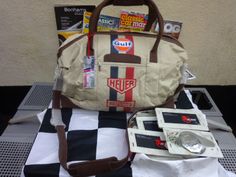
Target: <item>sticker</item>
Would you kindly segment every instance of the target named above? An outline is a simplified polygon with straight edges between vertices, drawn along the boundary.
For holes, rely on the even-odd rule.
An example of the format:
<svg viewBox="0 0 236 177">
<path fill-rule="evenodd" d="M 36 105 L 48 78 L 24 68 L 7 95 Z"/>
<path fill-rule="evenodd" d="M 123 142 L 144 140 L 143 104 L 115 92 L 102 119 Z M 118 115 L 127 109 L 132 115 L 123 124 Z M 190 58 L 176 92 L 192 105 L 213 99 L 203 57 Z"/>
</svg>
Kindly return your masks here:
<svg viewBox="0 0 236 177">
<path fill-rule="evenodd" d="M 164 134 L 162 132 L 158 132 L 148 131 L 130 128 L 128 128 L 128 134 L 130 149 L 131 152 L 142 153 L 150 155 L 165 156 L 174 156 L 169 153 L 167 148 Z"/>
<path fill-rule="evenodd" d="M 200 111 L 192 109 L 191 110 L 179 109 L 158 108 L 157 108 L 155 110 L 158 123 L 158 126 L 161 128 L 172 128 L 200 130 L 208 131 L 209 130 L 208 126 L 207 121 L 204 114 Z"/>
<path fill-rule="evenodd" d="M 83 84 L 84 88 L 94 88 L 95 86 L 95 72 L 93 71 L 89 71 L 91 72 L 84 72 L 84 77 L 83 75 L 84 79 L 82 80 L 84 80 Z"/>
<path fill-rule="evenodd" d="M 114 78 L 108 78 L 107 81 L 107 85 L 111 88 L 115 90 L 121 94 L 123 94 L 128 91 L 134 88 L 135 86 L 136 88 L 136 79 L 126 79 L 116 78 L 118 79 Z"/>
<path fill-rule="evenodd" d="M 125 53 L 129 51 L 132 47 L 133 46 L 133 42 L 131 40 L 124 38 L 119 38 L 115 39 L 112 43 L 112 44 L 117 51 L 120 52 L 125 52 Z"/>
<path fill-rule="evenodd" d="M 200 125 L 199 121 L 196 114 L 179 113 L 162 112 L 163 117 L 165 122 L 168 123 L 184 124 L 199 125 Z"/>
<path fill-rule="evenodd" d="M 95 57 L 93 56 L 84 56 L 83 61 L 84 62 L 83 66 L 84 72 L 87 72 L 94 71 L 95 65 Z"/>
</svg>

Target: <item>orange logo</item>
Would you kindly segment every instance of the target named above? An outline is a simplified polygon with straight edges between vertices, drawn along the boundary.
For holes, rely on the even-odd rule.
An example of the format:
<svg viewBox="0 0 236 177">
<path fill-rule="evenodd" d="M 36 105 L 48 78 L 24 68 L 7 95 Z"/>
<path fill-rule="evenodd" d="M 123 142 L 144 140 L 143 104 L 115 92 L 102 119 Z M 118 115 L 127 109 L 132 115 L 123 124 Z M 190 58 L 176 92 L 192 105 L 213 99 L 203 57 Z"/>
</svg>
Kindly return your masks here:
<svg viewBox="0 0 236 177">
<path fill-rule="evenodd" d="M 107 85 L 111 88 L 112 88 L 118 92 L 122 94 L 128 91 L 129 90 L 134 89 L 132 88 L 136 87 L 136 79 L 117 79 L 109 78 L 107 81 Z"/>
<path fill-rule="evenodd" d="M 131 49 L 133 45 L 132 41 L 128 40 L 130 39 L 122 38 L 119 38 L 115 39 L 112 43 L 112 44 L 117 51 L 122 52 L 127 52 Z"/>
</svg>

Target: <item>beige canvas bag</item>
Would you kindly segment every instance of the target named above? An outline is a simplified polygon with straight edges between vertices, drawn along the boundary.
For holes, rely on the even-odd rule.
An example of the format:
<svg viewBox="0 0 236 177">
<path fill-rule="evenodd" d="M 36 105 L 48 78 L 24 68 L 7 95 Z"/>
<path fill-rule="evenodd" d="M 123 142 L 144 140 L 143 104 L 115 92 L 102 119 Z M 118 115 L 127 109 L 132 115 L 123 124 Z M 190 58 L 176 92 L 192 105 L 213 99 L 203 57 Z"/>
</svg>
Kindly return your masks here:
<svg viewBox="0 0 236 177">
<path fill-rule="evenodd" d="M 61 76 L 63 81 L 62 94 L 68 98 L 76 105 L 82 108 L 92 110 L 115 111 L 132 111 L 136 108 L 141 108 L 160 105 L 166 102 L 175 92 L 181 83 L 182 74 L 181 70 L 187 59 L 187 55 L 185 50 L 177 40 L 167 36 L 163 36 L 163 21 L 157 9 L 153 15 L 159 19 L 160 32 L 159 35 L 148 33 L 102 32 L 96 32 L 96 28 L 99 15 L 102 8 L 101 6 L 96 9 L 91 18 L 90 25 L 90 35 L 76 35 L 66 41 L 59 50 L 58 57 L 58 67 L 61 71 Z M 92 77 L 84 71 L 84 56 L 93 55 L 95 63 Z M 104 1 L 102 7 L 104 7 L 110 1 Z M 94 86 L 87 88 L 85 87 L 93 82 Z"/>
<path fill-rule="evenodd" d="M 90 110 L 109 111 L 121 111 L 130 112 L 136 110 L 159 106 L 173 107 L 173 96 L 181 89 L 184 82 L 183 78 L 185 65 L 187 58 L 186 52 L 182 45 L 177 40 L 163 34 L 163 19 L 158 9 L 152 0 L 104 0 L 94 11 L 90 20 L 89 35 L 75 35 L 65 41 L 58 51 L 58 63 L 55 76 L 55 80 L 53 95 L 52 113 L 51 124 L 55 126 L 58 134 L 59 148 L 59 159 L 62 166 L 68 171 L 71 176 L 87 176 L 99 174 L 118 169 L 126 164 L 129 155 L 123 159 L 119 160 L 115 157 L 90 161 L 67 165 L 67 144 L 65 132 L 60 110 L 63 107 L 78 107 Z M 124 6 L 137 5 L 147 5 L 149 8 L 148 22 L 143 33 L 125 32 L 97 32 L 97 26 L 99 15 L 102 9 L 109 5 L 120 5 Z M 158 19 L 160 30 L 159 34 L 153 34 L 148 32 L 156 19 Z"/>
</svg>

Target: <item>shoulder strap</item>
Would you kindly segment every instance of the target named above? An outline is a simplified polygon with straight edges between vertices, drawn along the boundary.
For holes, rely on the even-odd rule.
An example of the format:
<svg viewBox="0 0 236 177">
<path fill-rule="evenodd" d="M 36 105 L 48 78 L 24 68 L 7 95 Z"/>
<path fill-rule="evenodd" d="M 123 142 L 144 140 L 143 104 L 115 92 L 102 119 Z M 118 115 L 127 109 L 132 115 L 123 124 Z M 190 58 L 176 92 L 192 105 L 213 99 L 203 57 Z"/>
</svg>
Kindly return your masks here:
<svg viewBox="0 0 236 177">
<path fill-rule="evenodd" d="M 65 131 L 63 126 L 56 126 L 57 133 L 59 142 L 59 160 L 63 168 L 68 171 L 69 174 L 74 177 L 82 177 L 95 175 L 104 173 L 114 171 L 120 168 L 126 164 L 128 160 L 129 156 L 129 154 L 124 158 L 120 160 L 119 160 L 115 157 L 111 157 L 103 159 L 89 161 L 71 164 L 67 167 L 67 143 L 65 135 Z"/>
</svg>

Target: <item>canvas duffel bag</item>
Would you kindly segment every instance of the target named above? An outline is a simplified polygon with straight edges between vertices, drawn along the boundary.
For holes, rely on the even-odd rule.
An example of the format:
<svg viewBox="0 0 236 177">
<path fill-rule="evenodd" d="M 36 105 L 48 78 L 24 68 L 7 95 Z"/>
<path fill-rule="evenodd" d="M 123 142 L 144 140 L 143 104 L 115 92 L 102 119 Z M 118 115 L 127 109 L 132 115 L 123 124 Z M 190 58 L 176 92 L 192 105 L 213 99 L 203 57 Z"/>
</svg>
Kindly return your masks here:
<svg viewBox="0 0 236 177">
<path fill-rule="evenodd" d="M 151 1 L 144 0 L 138 1 L 118 1 L 106 0 L 96 8 L 90 20 L 90 33 L 87 35 L 75 35 L 66 41 L 59 50 L 58 55 L 58 67 L 61 73 L 62 87 L 62 94 L 79 107 L 91 110 L 116 111 L 122 111 L 129 112 L 135 109 L 160 105 L 164 103 L 175 94 L 177 89 L 181 83 L 182 74 L 182 69 L 187 59 L 187 55 L 185 50 L 177 40 L 163 35 L 163 20 L 155 4 Z M 160 30 L 159 34 L 155 34 L 147 32 L 143 33 L 121 32 L 97 32 L 97 22 L 102 8 L 111 4 L 120 5 L 138 5 L 145 4 L 149 6 L 149 20 L 146 29 L 147 31 L 154 19 L 158 19 Z M 87 72 L 85 66 L 86 60 L 93 63 L 92 71 Z"/>
<path fill-rule="evenodd" d="M 58 134 L 59 148 L 59 160 L 62 166 L 68 171 L 71 176 L 89 176 L 99 174 L 118 169 L 127 163 L 129 154 L 123 159 L 119 160 L 115 157 L 71 164 L 67 165 L 67 143 L 65 129 L 60 110 L 63 107 L 78 107 L 90 110 L 109 111 L 121 111 L 130 112 L 135 110 L 144 109 L 157 106 L 173 107 L 173 96 L 181 89 L 183 82 L 184 67 L 187 59 L 187 55 L 185 50 L 181 44 L 177 40 L 163 34 L 163 19 L 155 3 L 151 0 L 104 0 L 101 4 L 96 7 L 91 17 L 89 27 L 89 34 L 75 35 L 65 41 L 58 51 L 58 63 L 55 76 L 55 81 L 53 95 L 52 113 L 51 124 L 55 127 Z M 102 9 L 109 5 L 119 5 L 123 6 L 140 5 L 147 5 L 149 8 L 148 21 L 144 33 L 126 32 L 97 32 L 97 26 L 99 15 Z M 156 18 L 160 27 L 159 34 L 155 34 L 148 32 Z"/>
</svg>

